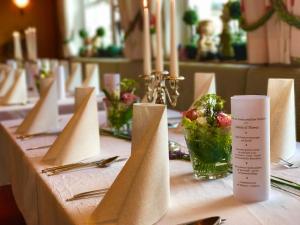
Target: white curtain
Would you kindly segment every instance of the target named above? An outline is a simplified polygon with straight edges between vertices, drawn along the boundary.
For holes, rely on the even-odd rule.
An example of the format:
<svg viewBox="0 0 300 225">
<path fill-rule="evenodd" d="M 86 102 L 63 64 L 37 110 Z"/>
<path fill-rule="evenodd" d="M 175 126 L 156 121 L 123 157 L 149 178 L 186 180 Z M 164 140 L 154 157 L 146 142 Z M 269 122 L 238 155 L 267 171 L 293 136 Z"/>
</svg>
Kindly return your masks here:
<svg viewBox="0 0 300 225">
<path fill-rule="evenodd" d="M 248 62 L 256 64 L 265 63 L 278 63 L 291 64 L 291 57 L 300 58 L 300 45 L 299 41 L 300 35 L 300 30 L 290 26 L 286 23 L 282 21 L 275 12 L 270 19 L 265 25 L 254 31 L 248 32 L 247 37 L 248 41 Z M 271 0 L 244 0 L 242 3 L 246 12 L 244 12 L 247 23 L 251 23 L 256 22 L 260 17 L 266 13 L 271 4 Z M 300 0 L 284 0 L 288 11 L 294 13 L 294 15 L 300 15 Z"/>
<path fill-rule="evenodd" d="M 79 49 L 82 44 L 78 34 L 79 30 L 83 28 L 85 23 L 84 18 L 84 0 L 59 0 L 58 3 L 59 22 L 60 26 L 60 32 L 62 35 L 63 44 L 62 42 L 63 53 L 64 57 L 74 56 L 78 54 Z M 67 39 L 69 42 L 66 43 Z"/>
<path fill-rule="evenodd" d="M 142 4 L 141 0 L 119 0 L 119 6 L 121 18 L 121 24 L 124 31 L 126 32 L 129 28 L 131 24 L 134 20 L 138 12 L 139 13 L 140 11 L 141 15 L 139 21 L 134 28 L 125 41 L 124 52 L 125 56 L 130 59 L 142 59 L 143 53 L 142 48 L 143 50 L 143 30 L 141 26 L 140 25 L 142 21 L 143 17 Z"/>
</svg>

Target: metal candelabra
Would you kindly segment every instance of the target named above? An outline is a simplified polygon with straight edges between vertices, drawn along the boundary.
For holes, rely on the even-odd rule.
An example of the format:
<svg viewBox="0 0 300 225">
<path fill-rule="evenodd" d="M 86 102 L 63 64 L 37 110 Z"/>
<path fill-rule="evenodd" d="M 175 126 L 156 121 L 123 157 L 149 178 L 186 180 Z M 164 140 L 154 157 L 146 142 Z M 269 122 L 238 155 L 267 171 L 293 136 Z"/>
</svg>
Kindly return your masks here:
<svg viewBox="0 0 300 225">
<path fill-rule="evenodd" d="M 141 76 L 145 81 L 146 90 L 146 94 L 148 102 L 154 102 L 157 104 L 163 104 L 167 105 L 168 102 L 173 108 L 177 105 L 177 101 L 180 94 L 178 90 L 179 88 L 179 82 L 185 79 L 181 76 L 176 77 L 169 75 L 169 72 L 165 71 L 161 72 L 157 71 L 153 71 L 150 75 L 143 75 Z"/>
</svg>

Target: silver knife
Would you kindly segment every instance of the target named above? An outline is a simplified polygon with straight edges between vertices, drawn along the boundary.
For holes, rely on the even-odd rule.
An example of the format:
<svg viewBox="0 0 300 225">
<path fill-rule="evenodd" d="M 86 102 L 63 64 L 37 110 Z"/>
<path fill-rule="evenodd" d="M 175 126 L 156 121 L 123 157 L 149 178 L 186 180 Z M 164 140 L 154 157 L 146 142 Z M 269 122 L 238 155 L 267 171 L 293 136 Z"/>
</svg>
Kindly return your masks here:
<svg viewBox="0 0 300 225">
<path fill-rule="evenodd" d="M 219 225 L 225 221 L 225 219 L 221 219 L 221 217 L 217 216 L 213 217 L 211 217 L 207 218 L 194 221 L 181 224 L 178 225 Z"/>
</svg>

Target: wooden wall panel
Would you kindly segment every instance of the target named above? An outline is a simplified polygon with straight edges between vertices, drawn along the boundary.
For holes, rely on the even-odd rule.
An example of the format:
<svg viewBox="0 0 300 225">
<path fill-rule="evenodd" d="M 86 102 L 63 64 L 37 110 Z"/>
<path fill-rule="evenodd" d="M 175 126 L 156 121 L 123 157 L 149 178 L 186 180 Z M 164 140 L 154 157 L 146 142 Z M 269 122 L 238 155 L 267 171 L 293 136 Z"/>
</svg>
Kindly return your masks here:
<svg viewBox="0 0 300 225">
<path fill-rule="evenodd" d="M 5 59 L 13 56 L 13 50 L 12 33 L 15 29 L 23 32 L 27 27 L 32 26 L 37 28 L 38 48 L 38 57 L 59 57 L 59 43 L 60 43 L 58 31 L 59 31 L 58 25 L 57 12 L 56 0 L 31 0 L 29 6 L 25 9 L 23 14 L 21 14 L 19 9 L 13 4 L 12 0 L 1 0 L 0 3 L 0 59 Z M 25 49 L 25 42 L 23 45 Z"/>
</svg>

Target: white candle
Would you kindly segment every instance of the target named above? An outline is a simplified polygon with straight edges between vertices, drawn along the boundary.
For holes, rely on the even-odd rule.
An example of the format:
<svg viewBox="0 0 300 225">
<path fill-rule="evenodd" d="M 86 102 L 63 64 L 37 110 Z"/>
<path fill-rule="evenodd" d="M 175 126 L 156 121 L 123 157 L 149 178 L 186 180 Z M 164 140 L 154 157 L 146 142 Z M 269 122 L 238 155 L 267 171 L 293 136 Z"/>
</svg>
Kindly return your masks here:
<svg viewBox="0 0 300 225">
<path fill-rule="evenodd" d="M 36 28 L 31 28 L 32 42 L 33 49 L 32 50 L 32 60 L 35 61 L 37 60 L 37 39 L 36 32 Z"/>
<path fill-rule="evenodd" d="M 150 75 L 151 73 L 151 55 L 150 38 L 150 32 L 149 15 L 149 11 L 148 4 L 147 0 L 144 0 L 143 4 L 144 6 L 144 74 L 146 75 Z"/>
<path fill-rule="evenodd" d="M 270 185 L 270 102 L 268 96 L 253 96 L 235 96 L 231 98 L 232 128 L 232 153 L 233 175 L 233 193 L 236 198 L 242 201 L 248 202 L 263 201 L 269 199 Z"/>
<path fill-rule="evenodd" d="M 177 43 L 176 24 L 176 4 L 175 0 L 170 0 L 170 34 L 171 38 L 170 53 L 170 76 L 174 78 L 178 76 L 178 60 Z"/>
<path fill-rule="evenodd" d="M 27 52 L 27 56 L 28 60 L 32 60 L 32 50 L 31 41 L 30 32 L 30 28 L 29 28 L 25 30 L 26 46 Z"/>
<path fill-rule="evenodd" d="M 162 30 L 161 26 L 162 22 L 161 17 L 161 0 L 157 0 L 156 3 L 156 37 L 157 43 L 156 50 L 157 48 L 156 55 L 156 71 L 161 72 L 165 71 L 164 70 L 163 65 L 163 54 L 162 37 Z"/>
<path fill-rule="evenodd" d="M 20 33 L 15 31 L 14 33 L 13 31 L 14 47 L 14 58 L 18 60 L 22 60 L 23 57 L 22 54 L 21 44 Z"/>
</svg>

